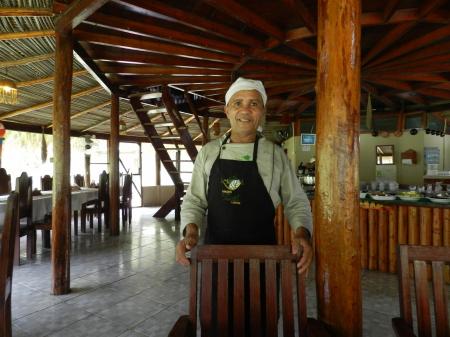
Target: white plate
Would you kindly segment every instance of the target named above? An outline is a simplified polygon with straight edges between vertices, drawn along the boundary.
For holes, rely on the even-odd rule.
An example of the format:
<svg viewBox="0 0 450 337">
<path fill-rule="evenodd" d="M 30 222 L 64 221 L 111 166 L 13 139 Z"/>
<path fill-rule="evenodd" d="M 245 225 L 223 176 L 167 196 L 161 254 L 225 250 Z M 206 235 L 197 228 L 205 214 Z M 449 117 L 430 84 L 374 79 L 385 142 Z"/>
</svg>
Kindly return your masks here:
<svg viewBox="0 0 450 337">
<path fill-rule="evenodd" d="M 360 192 L 360 198 L 366 198 L 367 194 L 366 192 Z"/>
<path fill-rule="evenodd" d="M 386 201 L 395 200 L 396 198 L 396 196 L 387 195 L 383 196 L 377 195 L 371 195 L 372 199 L 382 201 Z"/>
<path fill-rule="evenodd" d="M 417 201 L 421 199 L 421 197 L 405 196 L 399 195 L 398 198 L 404 201 Z"/>
<path fill-rule="evenodd" d="M 445 204 L 449 204 L 450 202 L 450 198 L 445 199 L 441 198 L 428 198 L 431 202 Z"/>
</svg>

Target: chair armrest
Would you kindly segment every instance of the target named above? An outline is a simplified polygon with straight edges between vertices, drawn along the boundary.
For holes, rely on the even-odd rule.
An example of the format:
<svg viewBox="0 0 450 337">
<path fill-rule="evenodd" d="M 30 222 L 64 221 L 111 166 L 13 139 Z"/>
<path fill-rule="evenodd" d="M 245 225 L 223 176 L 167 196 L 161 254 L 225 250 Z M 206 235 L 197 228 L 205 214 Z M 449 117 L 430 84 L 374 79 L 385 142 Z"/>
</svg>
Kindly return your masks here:
<svg viewBox="0 0 450 337">
<path fill-rule="evenodd" d="M 333 335 L 329 326 L 323 322 L 320 321 L 313 318 L 308 318 L 307 321 L 307 337 L 332 337 Z"/>
<path fill-rule="evenodd" d="M 196 329 L 193 326 L 193 324 L 188 315 L 182 315 L 184 316 L 180 316 L 174 325 L 169 333 L 168 337 L 195 337 L 196 333 Z"/>
<path fill-rule="evenodd" d="M 397 317 L 392 319 L 392 326 L 395 333 L 397 337 L 416 337 L 416 336 L 413 331 L 413 329 L 401 318 Z"/>
</svg>

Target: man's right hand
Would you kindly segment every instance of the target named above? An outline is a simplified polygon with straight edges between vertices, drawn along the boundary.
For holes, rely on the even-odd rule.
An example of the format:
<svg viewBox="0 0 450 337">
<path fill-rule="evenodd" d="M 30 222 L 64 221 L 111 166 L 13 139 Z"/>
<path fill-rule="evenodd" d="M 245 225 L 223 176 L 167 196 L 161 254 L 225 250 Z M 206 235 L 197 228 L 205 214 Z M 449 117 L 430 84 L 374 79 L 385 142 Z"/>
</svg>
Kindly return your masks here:
<svg viewBox="0 0 450 337">
<path fill-rule="evenodd" d="M 187 266 L 191 263 L 189 261 L 186 257 L 186 252 L 189 251 L 197 245 L 199 237 L 198 227 L 195 223 L 191 223 L 186 226 L 186 230 L 185 237 L 179 241 L 176 247 L 176 260 L 179 264 Z"/>
</svg>

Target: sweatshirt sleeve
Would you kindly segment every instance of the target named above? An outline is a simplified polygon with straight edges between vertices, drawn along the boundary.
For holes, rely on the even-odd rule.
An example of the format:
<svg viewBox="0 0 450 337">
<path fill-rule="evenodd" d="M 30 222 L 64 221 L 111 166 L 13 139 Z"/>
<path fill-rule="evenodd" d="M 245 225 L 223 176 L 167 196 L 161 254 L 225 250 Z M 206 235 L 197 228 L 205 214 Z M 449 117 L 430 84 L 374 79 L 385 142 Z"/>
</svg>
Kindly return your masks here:
<svg viewBox="0 0 450 337">
<path fill-rule="evenodd" d="M 281 153 L 281 161 L 283 166 L 281 176 L 280 186 L 281 192 L 281 197 L 284 208 L 284 212 L 287 217 L 292 229 L 295 230 L 299 227 L 303 227 L 309 231 L 311 236 L 313 232 L 313 224 L 310 203 L 295 174 L 287 156 L 283 153 Z"/>
<path fill-rule="evenodd" d="M 194 165 L 191 181 L 181 206 L 181 228 L 183 229 L 188 223 L 195 223 L 199 228 L 202 224 L 207 208 L 207 194 L 208 176 L 205 170 L 205 164 L 206 158 L 204 146 L 197 156 Z"/>
</svg>

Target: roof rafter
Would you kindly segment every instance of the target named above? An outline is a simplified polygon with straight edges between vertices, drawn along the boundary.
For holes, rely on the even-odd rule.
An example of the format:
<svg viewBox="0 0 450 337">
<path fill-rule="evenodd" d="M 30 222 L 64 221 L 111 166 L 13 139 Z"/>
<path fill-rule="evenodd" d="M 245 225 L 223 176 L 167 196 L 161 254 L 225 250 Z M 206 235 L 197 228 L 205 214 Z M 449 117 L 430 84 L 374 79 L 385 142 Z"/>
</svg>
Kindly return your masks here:
<svg viewBox="0 0 450 337">
<path fill-rule="evenodd" d="M 10 67 L 29 64 L 31 63 L 49 60 L 54 58 L 54 53 L 47 53 L 49 54 L 44 54 L 28 57 L 23 58 L 15 60 L 6 61 L 0 62 L 0 68 L 5 67 Z"/>
<path fill-rule="evenodd" d="M 54 15 L 52 9 L 50 8 L 37 8 L 29 7 L 31 8 L 21 7 L 1 7 L 0 13 L 0 17 L 31 17 L 46 16 L 51 17 Z"/>
<path fill-rule="evenodd" d="M 54 76 L 50 76 L 48 77 L 42 78 L 26 81 L 16 83 L 16 84 L 18 88 L 30 86 L 50 82 L 54 80 Z M 88 71 L 83 69 L 81 70 L 80 70 L 73 72 L 73 77 L 83 76 L 84 75 L 88 74 Z"/>
<path fill-rule="evenodd" d="M 76 28 L 79 24 L 91 15 L 106 3 L 110 0 L 75 0 L 69 6 L 62 15 L 58 17 L 55 21 L 55 26 L 58 31 L 63 31 L 72 29 Z"/>
<path fill-rule="evenodd" d="M 54 37 L 55 35 L 55 31 L 53 30 L 42 30 L 40 31 L 34 31 L 16 32 L 0 33 L 0 40 L 9 40 L 26 39 L 31 38 L 50 37 Z"/>
</svg>

